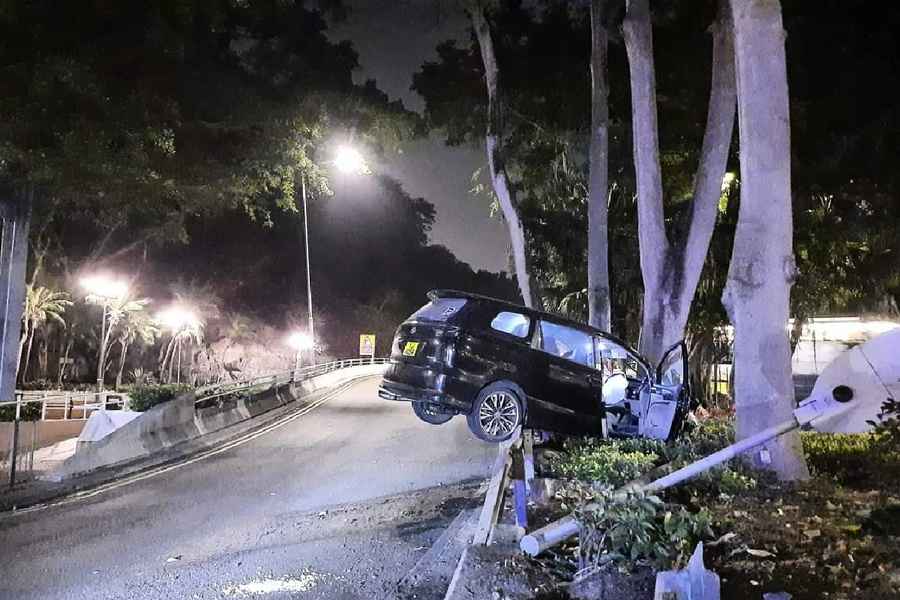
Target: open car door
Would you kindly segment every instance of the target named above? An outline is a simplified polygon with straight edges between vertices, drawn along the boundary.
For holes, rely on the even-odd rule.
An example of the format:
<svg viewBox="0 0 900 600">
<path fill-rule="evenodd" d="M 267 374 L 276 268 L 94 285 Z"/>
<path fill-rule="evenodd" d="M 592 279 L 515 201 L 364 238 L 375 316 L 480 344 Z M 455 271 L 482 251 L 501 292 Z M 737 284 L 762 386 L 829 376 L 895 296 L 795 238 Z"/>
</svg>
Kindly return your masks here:
<svg viewBox="0 0 900 600">
<path fill-rule="evenodd" d="M 640 390 L 640 413 L 638 431 L 639 436 L 655 439 L 668 440 L 678 433 L 687 410 L 690 396 L 686 345 L 682 340 L 667 350 L 657 367 L 654 380 Z"/>
</svg>

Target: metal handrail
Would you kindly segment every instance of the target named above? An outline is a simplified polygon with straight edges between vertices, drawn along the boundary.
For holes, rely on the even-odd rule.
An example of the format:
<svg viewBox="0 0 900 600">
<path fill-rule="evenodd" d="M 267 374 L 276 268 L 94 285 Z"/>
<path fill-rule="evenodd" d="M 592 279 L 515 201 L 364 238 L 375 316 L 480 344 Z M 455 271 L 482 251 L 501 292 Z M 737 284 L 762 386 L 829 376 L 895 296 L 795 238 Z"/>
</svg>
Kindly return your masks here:
<svg viewBox="0 0 900 600">
<path fill-rule="evenodd" d="M 384 364 L 389 362 L 389 358 L 365 358 L 342 359 L 304 367 L 298 369 L 245 379 L 202 386 L 195 390 L 196 402 L 206 401 L 221 396 L 226 396 L 260 387 L 260 391 L 287 384 L 301 381 L 336 370 L 348 367 L 375 364 Z M 28 390 L 16 392 L 16 400 L 8 401 L 0 401 L 0 406 L 21 406 L 31 403 L 42 403 L 42 418 L 46 416 L 47 409 L 63 409 L 66 416 L 71 409 L 82 410 L 82 418 L 87 420 L 87 412 L 91 410 L 106 409 L 109 404 L 121 404 L 123 400 L 109 401 L 110 396 L 127 399 L 127 394 L 118 393 L 113 391 L 93 392 L 88 391 L 78 392 Z M 102 396 L 102 400 L 88 401 Z"/>
<path fill-rule="evenodd" d="M 289 384 L 302 381 L 337 370 L 350 367 L 377 364 L 385 364 L 389 362 L 389 358 L 367 358 L 360 358 L 342 359 L 303 367 L 299 369 L 287 371 L 235 381 L 212 384 L 198 388 L 195 392 L 195 404 L 207 402 L 212 399 L 236 394 L 257 388 L 259 392 Z"/>
</svg>

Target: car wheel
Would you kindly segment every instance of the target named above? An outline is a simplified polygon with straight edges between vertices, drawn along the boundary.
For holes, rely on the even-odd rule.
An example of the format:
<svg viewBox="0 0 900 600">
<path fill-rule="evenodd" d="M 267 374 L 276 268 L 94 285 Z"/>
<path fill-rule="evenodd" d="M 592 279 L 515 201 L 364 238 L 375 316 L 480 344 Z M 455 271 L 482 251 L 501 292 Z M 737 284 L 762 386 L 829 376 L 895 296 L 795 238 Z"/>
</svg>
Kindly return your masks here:
<svg viewBox="0 0 900 600">
<path fill-rule="evenodd" d="M 448 422 L 454 415 L 439 412 L 424 402 L 412 402 L 413 411 L 420 420 L 433 425 L 439 425 Z"/>
<path fill-rule="evenodd" d="M 468 425 L 473 434 L 485 441 L 497 443 L 507 440 L 523 422 L 523 415 L 522 404 L 517 394 L 509 384 L 499 382 L 488 386 L 481 391 L 473 404 L 472 410 L 467 416 Z"/>
</svg>

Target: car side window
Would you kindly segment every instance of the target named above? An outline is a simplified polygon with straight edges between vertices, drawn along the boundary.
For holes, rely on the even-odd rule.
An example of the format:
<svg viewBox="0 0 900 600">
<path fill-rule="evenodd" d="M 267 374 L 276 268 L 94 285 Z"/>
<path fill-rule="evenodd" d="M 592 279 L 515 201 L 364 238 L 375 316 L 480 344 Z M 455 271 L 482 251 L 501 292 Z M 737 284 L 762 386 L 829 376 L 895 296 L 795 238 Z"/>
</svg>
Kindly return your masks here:
<svg viewBox="0 0 900 600">
<path fill-rule="evenodd" d="M 530 321 L 529 317 L 519 313 L 503 311 L 497 314 L 491 322 L 491 328 L 498 331 L 512 335 L 519 338 L 523 338 L 527 337 L 530 327 Z"/>
<path fill-rule="evenodd" d="M 542 321 L 540 325 L 541 331 L 541 349 L 551 354 L 593 368 L 597 368 L 594 359 L 594 341 L 591 335 L 573 328 L 548 322 Z"/>
</svg>

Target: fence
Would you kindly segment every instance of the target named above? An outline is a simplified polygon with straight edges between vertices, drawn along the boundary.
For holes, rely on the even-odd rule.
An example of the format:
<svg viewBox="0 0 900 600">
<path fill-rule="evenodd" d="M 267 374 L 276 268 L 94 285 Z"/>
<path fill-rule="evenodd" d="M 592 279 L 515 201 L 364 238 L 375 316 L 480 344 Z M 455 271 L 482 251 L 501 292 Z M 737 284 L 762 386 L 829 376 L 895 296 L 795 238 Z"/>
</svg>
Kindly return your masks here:
<svg viewBox="0 0 900 600">
<path fill-rule="evenodd" d="M 0 402 L 0 408 L 19 406 L 20 415 L 27 420 L 34 419 L 39 408 L 41 420 L 87 420 L 93 410 L 126 409 L 129 397 L 125 394 L 112 391 L 92 392 L 51 391 L 16 391 L 16 401 Z"/>
</svg>

